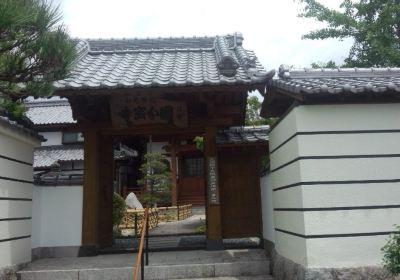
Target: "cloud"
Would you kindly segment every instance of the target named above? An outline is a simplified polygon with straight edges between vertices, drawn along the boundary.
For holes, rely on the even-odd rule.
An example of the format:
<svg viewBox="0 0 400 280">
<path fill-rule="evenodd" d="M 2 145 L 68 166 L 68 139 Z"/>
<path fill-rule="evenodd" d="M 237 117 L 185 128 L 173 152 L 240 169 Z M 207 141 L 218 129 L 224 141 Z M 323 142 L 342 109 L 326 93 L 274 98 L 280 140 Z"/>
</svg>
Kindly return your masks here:
<svg viewBox="0 0 400 280">
<path fill-rule="evenodd" d="M 72 36 L 84 38 L 156 37 L 185 36 L 199 36 L 232 33 L 236 31 L 242 32 L 245 39 L 244 43 L 245 47 L 254 50 L 262 63 L 267 69 L 276 68 L 282 63 L 298 66 L 308 66 L 313 62 L 333 60 L 340 63 L 347 55 L 352 42 L 348 40 L 341 42 L 334 40 L 315 41 L 301 40 L 301 36 L 309 31 L 320 27 L 321 23 L 309 19 L 297 18 L 300 8 L 298 3 L 292 0 L 250 0 L 246 1 L 226 0 L 206 0 L 198 1 L 168 0 L 149 0 L 145 1 L 133 0 L 59 0 L 64 13 L 64 20 Z M 338 6 L 339 0 L 324 0 L 332 7 Z"/>
</svg>

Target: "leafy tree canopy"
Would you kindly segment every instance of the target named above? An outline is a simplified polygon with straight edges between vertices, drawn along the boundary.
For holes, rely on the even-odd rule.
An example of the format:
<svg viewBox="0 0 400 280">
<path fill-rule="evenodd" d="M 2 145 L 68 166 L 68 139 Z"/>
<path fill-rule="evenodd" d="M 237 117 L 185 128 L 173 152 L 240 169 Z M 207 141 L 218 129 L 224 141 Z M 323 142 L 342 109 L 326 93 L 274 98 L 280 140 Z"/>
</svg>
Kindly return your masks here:
<svg viewBox="0 0 400 280">
<path fill-rule="evenodd" d="M 325 63 L 326 62 L 315 62 L 311 63 L 311 67 L 314 68 L 334 68 L 341 67 L 337 65 L 334 61 L 330 60 L 329 61 Z"/>
<path fill-rule="evenodd" d="M 52 92 L 52 82 L 66 77 L 76 56 L 75 45 L 68 35 L 64 27 L 60 25 L 61 15 L 58 8 L 53 6 L 47 0 L 0 0 L 0 109 L 14 115 L 21 115 L 22 111 L 20 107 L 21 99 L 29 95 L 36 96 L 49 96 Z"/>
<path fill-rule="evenodd" d="M 247 99 L 246 113 L 245 118 L 245 125 L 249 126 L 266 125 L 272 125 L 276 119 L 274 118 L 269 118 L 267 119 L 260 116 L 261 105 L 262 105 L 258 98 L 255 96 L 249 96 Z"/>
<path fill-rule="evenodd" d="M 341 40 L 345 38 L 354 38 L 354 43 L 350 51 L 349 55 L 345 60 L 345 66 L 350 67 L 393 66 L 400 66 L 400 2 L 397 0 L 362 0 L 356 1 L 344 0 L 340 6 L 340 10 L 331 9 L 321 4 L 315 0 L 298 0 L 303 5 L 304 11 L 299 15 L 306 18 L 313 18 L 319 21 L 326 23 L 327 27 L 313 31 L 303 36 L 304 39 L 319 39 L 336 38 Z"/>
</svg>

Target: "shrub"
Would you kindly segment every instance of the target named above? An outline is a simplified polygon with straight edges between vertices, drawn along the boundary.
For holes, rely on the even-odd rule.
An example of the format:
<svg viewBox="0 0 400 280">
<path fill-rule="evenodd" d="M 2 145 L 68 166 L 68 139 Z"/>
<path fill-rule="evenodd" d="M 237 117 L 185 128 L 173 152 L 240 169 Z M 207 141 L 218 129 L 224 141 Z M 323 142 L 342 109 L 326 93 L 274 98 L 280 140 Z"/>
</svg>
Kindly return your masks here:
<svg viewBox="0 0 400 280">
<path fill-rule="evenodd" d="M 126 208 L 125 200 L 119 195 L 120 194 L 115 193 L 113 195 L 113 226 L 116 227 L 120 225 L 124 216 Z"/>
<path fill-rule="evenodd" d="M 382 248 L 383 254 L 383 259 L 384 267 L 395 276 L 400 275 L 400 226 L 397 226 L 397 232 L 390 235 L 388 240 L 384 247 Z"/>
</svg>

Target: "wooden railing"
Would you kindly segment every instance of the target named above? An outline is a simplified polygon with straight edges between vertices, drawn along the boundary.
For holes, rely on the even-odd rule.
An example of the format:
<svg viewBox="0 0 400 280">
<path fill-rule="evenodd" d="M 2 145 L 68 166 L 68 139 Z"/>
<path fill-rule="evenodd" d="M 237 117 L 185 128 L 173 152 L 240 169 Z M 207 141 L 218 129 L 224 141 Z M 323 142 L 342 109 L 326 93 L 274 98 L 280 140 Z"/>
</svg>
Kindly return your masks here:
<svg viewBox="0 0 400 280">
<path fill-rule="evenodd" d="M 143 249 L 145 241 L 146 243 L 146 265 L 148 265 L 148 224 L 149 226 L 148 220 L 149 208 L 146 208 L 144 213 L 144 217 L 143 222 L 141 227 L 141 231 L 139 245 L 135 263 L 133 274 L 133 280 L 137 280 L 138 279 L 139 267 L 140 265 L 141 275 L 141 279 L 143 280 L 144 278 L 144 260 Z"/>
</svg>

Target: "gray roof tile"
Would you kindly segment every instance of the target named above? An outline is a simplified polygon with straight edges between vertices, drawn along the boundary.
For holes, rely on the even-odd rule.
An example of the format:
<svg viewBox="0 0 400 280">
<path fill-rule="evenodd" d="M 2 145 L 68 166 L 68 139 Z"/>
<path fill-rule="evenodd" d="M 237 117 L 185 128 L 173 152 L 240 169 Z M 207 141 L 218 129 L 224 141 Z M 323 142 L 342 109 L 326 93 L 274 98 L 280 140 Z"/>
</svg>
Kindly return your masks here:
<svg viewBox="0 0 400 280">
<path fill-rule="evenodd" d="M 268 134 L 269 132 L 269 126 L 249 126 L 245 127 L 232 127 L 228 129 L 222 130 L 217 131 L 217 139 L 216 137 L 217 144 L 243 144 L 260 143 L 264 143 L 269 140 Z"/>
<path fill-rule="evenodd" d="M 77 49 L 81 53 L 69 78 L 54 83 L 56 89 L 130 88 L 135 87 L 154 87 L 204 85 L 245 84 L 257 84 L 264 83 L 274 75 L 273 71 L 267 72 L 257 60 L 253 52 L 245 50 L 242 46 L 243 39 L 240 33 L 232 35 L 212 37 L 139 39 L 101 40 L 93 40 L 79 41 Z"/>
<path fill-rule="evenodd" d="M 31 100 L 25 103 L 27 108 L 26 116 L 36 125 L 59 125 L 72 124 L 76 122 L 72 116 L 72 111 L 68 101 L 66 99 L 62 99 L 55 97 L 48 99 L 43 99 Z"/>
<path fill-rule="evenodd" d="M 34 150 L 34 168 L 49 168 L 55 163 L 59 161 L 80 161 L 84 160 L 83 145 L 58 145 L 56 146 L 45 146 L 39 147 Z"/>
<path fill-rule="evenodd" d="M 279 78 L 272 81 L 272 86 L 289 92 L 301 95 L 302 94 L 309 96 L 312 95 L 331 95 L 343 93 L 346 94 L 376 93 L 381 93 L 400 94 L 400 68 L 363 68 L 313 69 L 290 70 L 289 67 L 282 65 L 279 70 Z"/>
<path fill-rule="evenodd" d="M 27 136 L 35 139 L 40 141 L 44 141 L 44 138 L 40 135 L 33 129 L 17 122 L 18 121 L 11 120 L 9 117 L 0 115 L 0 126 L 6 127 L 6 128 L 17 131 L 22 134 L 26 137 Z"/>
</svg>

